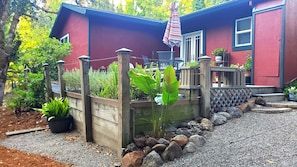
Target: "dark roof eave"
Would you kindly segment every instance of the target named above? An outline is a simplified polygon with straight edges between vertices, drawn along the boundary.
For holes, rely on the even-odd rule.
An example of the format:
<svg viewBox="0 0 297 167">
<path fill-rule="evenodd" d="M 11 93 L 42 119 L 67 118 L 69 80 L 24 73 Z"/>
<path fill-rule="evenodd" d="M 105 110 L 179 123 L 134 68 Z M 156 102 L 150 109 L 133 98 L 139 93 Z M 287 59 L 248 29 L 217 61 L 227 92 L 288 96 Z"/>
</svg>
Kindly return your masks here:
<svg viewBox="0 0 297 167">
<path fill-rule="evenodd" d="M 197 17 L 201 17 L 208 14 L 212 14 L 221 11 L 226 10 L 230 8 L 235 7 L 239 5 L 246 3 L 248 6 L 249 0 L 234 0 L 232 1 L 226 2 L 219 5 L 218 5 L 208 8 L 203 9 L 186 15 L 180 17 L 181 22 L 184 21 L 186 21 Z"/>
<path fill-rule="evenodd" d="M 112 19 L 116 20 L 120 20 L 130 22 L 142 24 L 147 25 L 155 26 L 159 26 L 165 22 L 163 21 L 159 21 L 135 16 L 122 14 L 110 12 L 105 11 L 87 10 L 86 15 L 98 16 Z"/>
</svg>

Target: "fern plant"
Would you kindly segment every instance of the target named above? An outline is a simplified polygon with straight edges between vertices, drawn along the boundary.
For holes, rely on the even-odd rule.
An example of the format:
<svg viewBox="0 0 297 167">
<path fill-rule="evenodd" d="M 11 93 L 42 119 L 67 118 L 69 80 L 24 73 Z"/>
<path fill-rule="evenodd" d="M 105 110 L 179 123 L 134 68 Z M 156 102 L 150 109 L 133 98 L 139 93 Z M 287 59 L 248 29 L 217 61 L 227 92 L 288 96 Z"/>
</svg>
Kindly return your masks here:
<svg viewBox="0 0 297 167">
<path fill-rule="evenodd" d="M 42 104 L 42 108 L 33 108 L 37 111 L 40 111 L 43 115 L 43 116 L 47 117 L 48 122 L 49 121 L 52 119 L 56 119 L 69 117 L 70 115 L 71 108 L 69 105 L 69 103 L 68 98 L 56 98 L 50 100 L 50 102 Z"/>
</svg>

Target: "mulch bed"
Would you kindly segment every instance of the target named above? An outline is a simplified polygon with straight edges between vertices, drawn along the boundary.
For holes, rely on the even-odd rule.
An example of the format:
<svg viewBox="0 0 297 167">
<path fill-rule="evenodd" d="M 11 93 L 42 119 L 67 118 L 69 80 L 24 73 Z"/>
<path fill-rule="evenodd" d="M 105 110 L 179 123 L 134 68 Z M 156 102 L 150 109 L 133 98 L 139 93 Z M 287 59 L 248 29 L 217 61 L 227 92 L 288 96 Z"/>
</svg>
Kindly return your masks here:
<svg viewBox="0 0 297 167">
<path fill-rule="evenodd" d="M 0 106 L 0 141 L 6 138 L 5 133 L 11 131 L 19 130 L 28 129 L 39 127 L 47 127 L 47 122 L 41 117 L 41 113 L 34 111 L 27 112 L 23 112 L 17 116 L 13 111 L 13 110 Z M 68 167 L 73 165 L 67 164 L 58 162 L 50 158 L 43 156 L 32 154 L 27 153 L 12 149 L 7 148 L 0 145 L 0 166 L 7 167 L 21 166 L 26 167 L 38 166 L 53 167 Z"/>
</svg>

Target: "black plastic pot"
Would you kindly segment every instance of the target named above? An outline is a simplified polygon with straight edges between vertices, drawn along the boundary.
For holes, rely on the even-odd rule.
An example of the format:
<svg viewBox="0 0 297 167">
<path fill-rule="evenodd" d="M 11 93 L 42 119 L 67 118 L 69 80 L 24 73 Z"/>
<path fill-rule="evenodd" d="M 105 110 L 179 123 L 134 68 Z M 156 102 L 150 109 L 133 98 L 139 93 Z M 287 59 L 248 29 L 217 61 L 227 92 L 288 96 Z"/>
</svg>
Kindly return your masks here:
<svg viewBox="0 0 297 167">
<path fill-rule="evenodd" d="M 70 116 L 65 118 L 52 119 L 49 121 L 48 122 L 49 127 L 52 133 L 59 133 L 68 131 L 72 129 L 73 119 L 73 118 L 74 117 Z"/>
</svg>

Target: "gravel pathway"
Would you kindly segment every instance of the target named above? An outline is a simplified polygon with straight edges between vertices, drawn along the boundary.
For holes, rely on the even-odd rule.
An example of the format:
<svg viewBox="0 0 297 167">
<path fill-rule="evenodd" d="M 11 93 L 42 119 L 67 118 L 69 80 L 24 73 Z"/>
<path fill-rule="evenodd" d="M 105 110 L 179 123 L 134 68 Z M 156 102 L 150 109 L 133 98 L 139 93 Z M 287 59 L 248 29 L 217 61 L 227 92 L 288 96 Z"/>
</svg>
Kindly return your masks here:
<svg viewBox="0 0 297 167">
<path fill-rule="evenodd" d="M 277 114 L 266 114 L 250 112 L 244 114 L 241 118 L 229 120 L 227 124 L 215 127 L 215 131 L 211 133 L 211 137 L 207 138 L 206 144 L 195 153 L 185 155 L 180 158 L 168 163 L 164 164 L 163 167 L 218 167 L 261 167 L 265 166 L 278 167 L 292 167 L 297 166 L 297 111 Z M 116 161 L 115 154 L 95 144 L 85 143 L 81 138 L 78 133 L 74 132 L 63 134 L 53 134 L 46 131 L 32 133 L 10 137 L 4 140 L 0 140 L 0 144 L 12 148 L 16 148 L 25 151 L 48 156 L 62 162 L 71 163 L 79 167 L 112 167 Z"/>
<path fill-rule="evenodd" d="M 228 123 L 224 125 L 215 127 L 215 129 L 210 138 L 208 138 L 206 144 L 193 154 L 189 154 L 185 155 L 181 158 L 165 164 L 162 167 L 178 167 L 183 166 L 187 167 L 191 166 L 208 167 L 261 167 L 265 166 L 280 167 L 297 167 L 297 129 L 296 131 L 297 123 L 297 111 L 293 112 L 277 114 L 265 114 L 249 112 L 244 114 L 241 118 L 228 121 Z"/>
<path fill-rule="evenodd" d="M 76 167 L 112 167 L 117 160 L 116 158 L 116 154 L 110 150 L 97 145 L 98 144 L 84 142 L 80 134 L 74 131 L 67 133 L 54 134 L 48 131 L 42 131 L 20 135 L 10 137 L 4 140 L 0 140 L 0 145 L 7 146 L 5 147 L 13 148 L 27 152 L 47 156 L 53 158 L 58 161 L 72 164 Z"/>
</svg>

